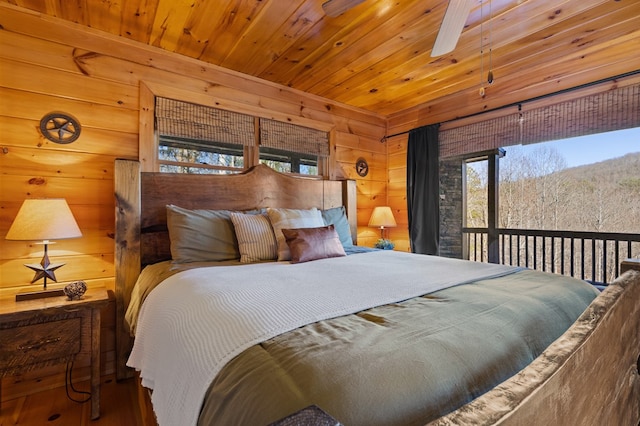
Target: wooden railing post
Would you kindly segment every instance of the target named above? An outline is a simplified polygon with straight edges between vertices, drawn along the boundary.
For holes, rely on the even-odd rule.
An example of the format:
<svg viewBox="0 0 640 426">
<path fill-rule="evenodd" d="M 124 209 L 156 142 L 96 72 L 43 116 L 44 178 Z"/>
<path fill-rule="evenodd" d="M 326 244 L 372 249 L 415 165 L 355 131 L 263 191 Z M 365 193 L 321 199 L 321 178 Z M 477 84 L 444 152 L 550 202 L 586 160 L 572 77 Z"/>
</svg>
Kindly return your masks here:
<svg viewBox="0 0 640 426">
<path fill-rule="evenodd" d="M 487 238 L 488 260 L 489 263 L 500 263 L 499 246 L 498 232 L 497 228 L 499 209 L 499 154 L 493 154 L 488 156 L 488 234 Z"/>
</svg>

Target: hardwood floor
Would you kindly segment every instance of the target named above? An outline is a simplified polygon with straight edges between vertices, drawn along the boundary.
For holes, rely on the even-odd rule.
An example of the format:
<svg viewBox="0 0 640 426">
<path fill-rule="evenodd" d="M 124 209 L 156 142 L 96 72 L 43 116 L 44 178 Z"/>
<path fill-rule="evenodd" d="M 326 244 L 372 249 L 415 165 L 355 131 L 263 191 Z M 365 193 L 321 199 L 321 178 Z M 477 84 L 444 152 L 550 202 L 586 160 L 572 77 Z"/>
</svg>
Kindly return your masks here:
<svg viewBox="0 0 640 426">
<path fill-rule="evenodd" d="M 143 424 L 140 410 L 138 406 L 136 378 L 132 378 L 117 383 L 113 374 L 101 377 L 101 403 L 100 418 L 94 421 L 90 421 L 91 403 L 82 404 L 71 401 L 67 398 L 64 386 L 3 402 L 0 411 L 0 426 L 20 425 L 25 426 L 125 426 L 138 426 Z M 73 384 L 77 390 L 89 391 L 89 381 Z"/>
</svg>

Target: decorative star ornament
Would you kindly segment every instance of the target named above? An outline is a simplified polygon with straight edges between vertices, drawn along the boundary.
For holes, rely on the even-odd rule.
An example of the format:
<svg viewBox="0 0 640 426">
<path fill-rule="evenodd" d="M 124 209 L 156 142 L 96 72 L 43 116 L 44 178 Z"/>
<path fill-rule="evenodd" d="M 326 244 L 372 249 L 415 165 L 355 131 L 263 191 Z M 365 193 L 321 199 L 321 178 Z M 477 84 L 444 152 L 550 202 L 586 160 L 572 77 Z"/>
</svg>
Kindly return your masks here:
<svg viewBox="0 0 640 426">
<path fill-rule="evenodd" d="M 75 118 L 68 114 L 58 112 L 54 112 L 44 116 L 40 122 L 40 130 L 44 137 L 53 142 L 61 144 L 68 144 L 74 142 L 80 136 L 81 128 L 80 124 Z"/>
<path fill-rule="evenodd" d="M 53 133 L 57 133 L 58 140 L 64 140 L 68 139 L 75 134 L 75 130 L 73 125 L 70 121 L 66 121 L 60 118 L 57 118 L 50 121 L 53 125 L 53 129 L 48 129 Z"/>
<path fill-rule="evenodd" d="M 25 264 L 25 266 L 35 271 L 35 275 L 31 282 L 32 284 L 40 279 L 44 278 L 44 285 L 46 289 L 46 284 L 47 278 L 51 279 L 52 281 L 57 282 L 54 271 L 64 265 L 64 263 L 51 264 L 49 260 L 48 256 L 45 251 L 45 255 L 40 263 L 41 264 Z"/>
</svg>

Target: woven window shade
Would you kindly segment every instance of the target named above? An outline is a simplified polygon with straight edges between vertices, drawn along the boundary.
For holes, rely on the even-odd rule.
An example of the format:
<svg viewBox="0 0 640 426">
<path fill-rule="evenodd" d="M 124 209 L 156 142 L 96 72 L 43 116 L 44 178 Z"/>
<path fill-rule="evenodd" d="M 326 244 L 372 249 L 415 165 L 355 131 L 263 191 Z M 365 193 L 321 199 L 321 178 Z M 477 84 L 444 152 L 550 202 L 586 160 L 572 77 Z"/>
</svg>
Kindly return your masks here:
<svg viewBox="0 0 640 426">
<path fill-rule="evenodd" d="M 305 154 L 310 154 L 325 158 L 329 156 L 329 138 L 327 132 L 273 120 L 260 118 L 260 130 L 261 146 L 287 151 Z"/>
<path fill-rule="evenodd" d="M 583 97 L 549 106 L 523 111 L 523 131 L 521 143 L 527 144 L 574 137 L 635 127 L 640 126 L 640 85 L 632 85 L 611 91 Z"/>
<path fill-rule="evenodd" d="M 165 98 L 157 97 L 155 113 L 157 130 L 162 135 L 199 140 L 251 146 L 255 145 L 254 118 L 248 115 L 191 103 Z"/>
<path fill-rule="evenodd" d="M 443 158 L 490 150 L 507 145 L 512 145 L 519 139 L 520 131 L 519 114 L 510 114 L 507 115 L 476 123 L 442 131 L 439 134 L 440 152 L 440 157 Z"/>
<path fill-rule="evenodd" d="M 512 145 L 537 143 L 629 128 L 640 127 L 640 83 L 551 105 L 528 109 L 523 104 L 522 111 L 514 113 L 514 107 L 505 108 L 505 115 L 487 120 L 442 130 L 439 135 L 441 158 L 466 155 Z"/>
</svg>

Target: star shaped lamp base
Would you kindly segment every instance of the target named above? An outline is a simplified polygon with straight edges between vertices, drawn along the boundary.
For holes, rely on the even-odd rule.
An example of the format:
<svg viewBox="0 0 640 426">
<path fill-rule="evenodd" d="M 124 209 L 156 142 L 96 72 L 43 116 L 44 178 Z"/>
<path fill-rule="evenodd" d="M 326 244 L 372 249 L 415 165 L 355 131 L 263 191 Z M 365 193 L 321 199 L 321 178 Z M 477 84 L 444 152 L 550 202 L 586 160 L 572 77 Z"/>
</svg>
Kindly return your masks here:
<svg viewBox="0 0 640 426">
<path fill-rule="evenodd" d="M 52 281 L 57 282 L 54 271 L 64 265 L 64 263 L 51 264 L 48 255 L 48 244 L 44 242 L 44 256 L 39 264 L 25 264 L 26 267 L 36 272 L 31 282 L 32 284 L 41 279 L 44 278 L 44 283 L 43 290 L 34 292 L 24 293 L 20 293 L 16 295 L 16 301 L 25 300 L 37 299 L 39 298 L 60 296 L 64 294 L 63 289 L 47 290 L 47 278 L 51 279 Z"/>
</svg>

